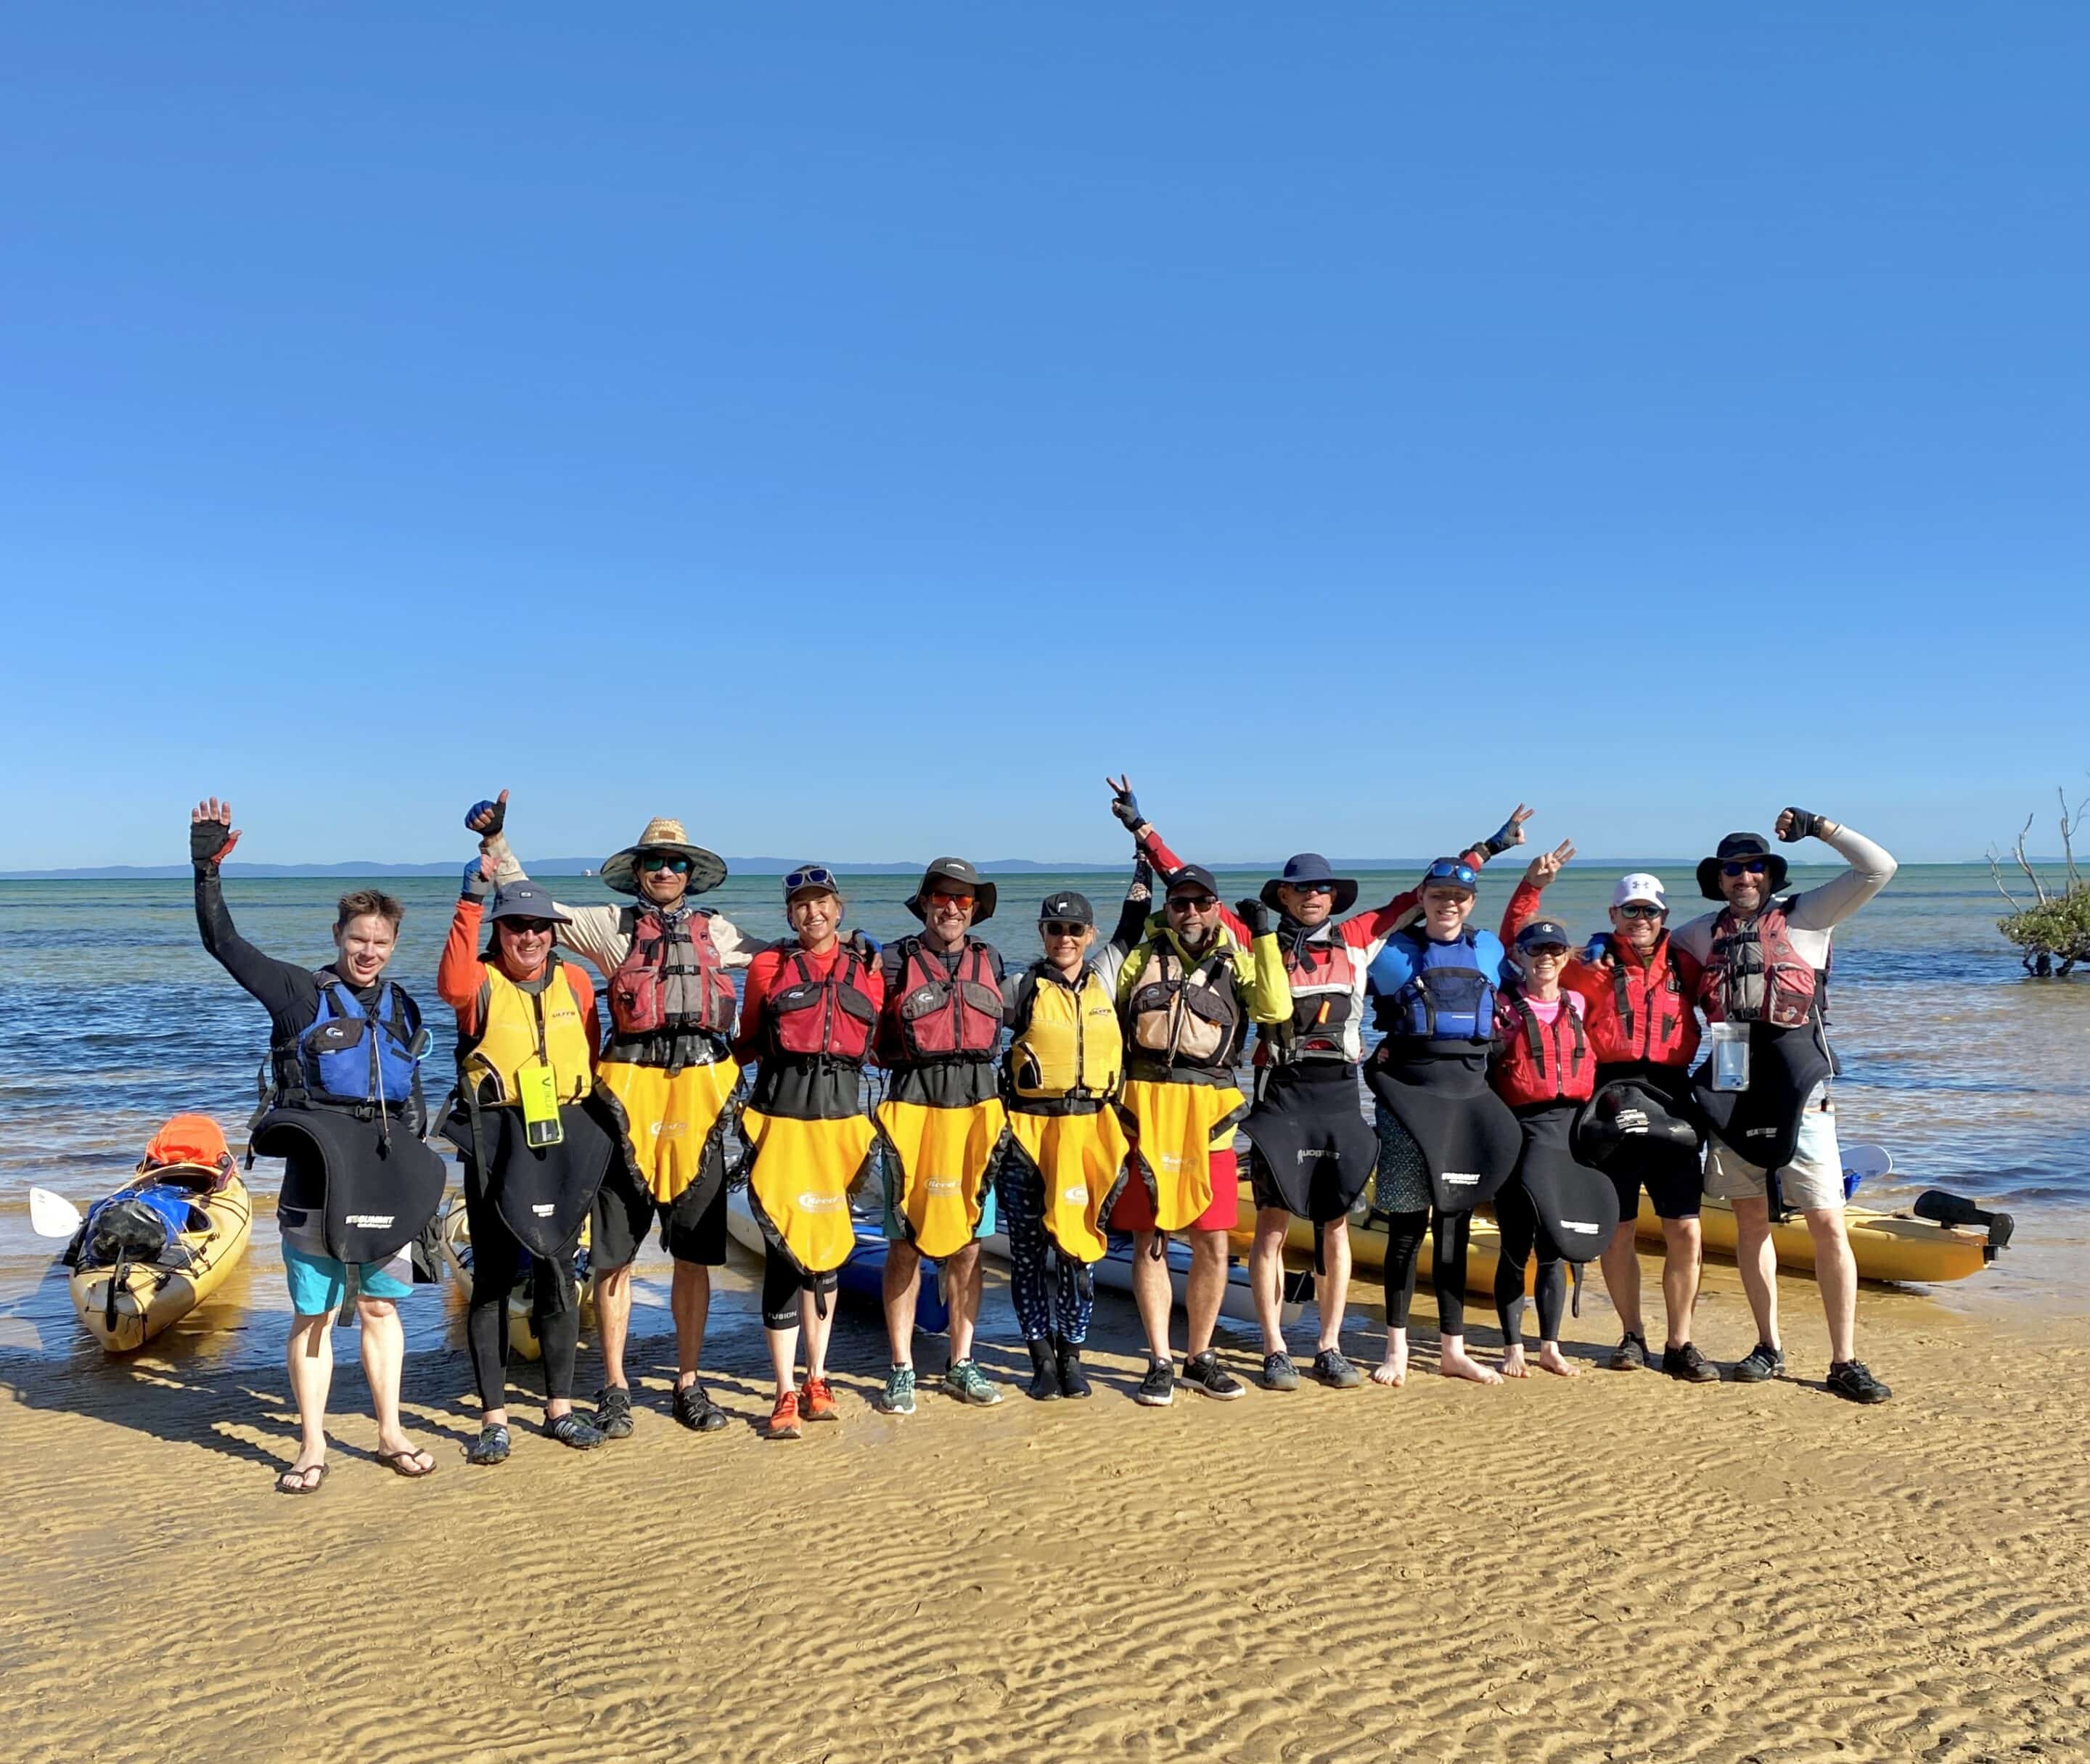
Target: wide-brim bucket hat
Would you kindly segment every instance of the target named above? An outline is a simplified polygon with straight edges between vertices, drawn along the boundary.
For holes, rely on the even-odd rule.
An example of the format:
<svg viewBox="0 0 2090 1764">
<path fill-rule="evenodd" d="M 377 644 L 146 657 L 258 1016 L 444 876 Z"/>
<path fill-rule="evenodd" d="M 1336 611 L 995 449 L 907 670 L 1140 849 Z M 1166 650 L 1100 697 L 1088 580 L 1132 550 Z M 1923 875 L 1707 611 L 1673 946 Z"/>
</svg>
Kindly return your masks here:
<svg viewBox="0 0 2090 1764">
<path fill-rule="evenodd" d="M 1345 912 L 1357 902 L 1360 884 L 1354 879 L 1337 877 L 1327 858 L 1318 853 L 1301 853 L 1288 858 L 1280 876 L 1266 881 L 1261 890 L 1262 901 L 1274 910 L 1282 910 L 1278 890 L 1282 885 L 1332 884 L 1333 892 L 1331 916 Z"/>
<path fill-rule="evenodd" d="M 977 926 L 993 917 L 997 899 L 996 884 L 982 877 L 974 865 L 957 857 L 940 857 L 927 866 L 916 889 L 905 904 L 913 915 L 926 924 L 926 913 L 921 901 L 933 883 L 940 880 L 957 884 L 973 893 L 974 905 L 971 924 Z"/>
<path fill-rule="evenodd" d="M 1710 901 L 1724 902 L 1727 898 L 1719 884 L 1722 865 L 1731 861 L 1760 858 L 1765 862 L 1766 892 L 1775 893 L 1787 884 L 1789 866 L 1785 857 L 1773 850 L 1762 835 L 1744 832 L 1731 833 L 1721 839 L 1714 856 L 1703 859 L 1697 867 L 1697 876 L 1702 896 Z"/>
<path fill-rule="evenodd" d="M 728 866 L 715 852 L 690 842 L 682 822 L 673 818 L 656 817 L 648 821 L 637 841 L 605 859 L 600 871 L 601 882 L 613 891 L 635 896 L 639 893 L 636 871 L 638 857 L 643 851 L 661 850 L 682 855 L 690 863 L 686 893 L 695 896 L 716 888 L 728 876 Z"/>
</svg>

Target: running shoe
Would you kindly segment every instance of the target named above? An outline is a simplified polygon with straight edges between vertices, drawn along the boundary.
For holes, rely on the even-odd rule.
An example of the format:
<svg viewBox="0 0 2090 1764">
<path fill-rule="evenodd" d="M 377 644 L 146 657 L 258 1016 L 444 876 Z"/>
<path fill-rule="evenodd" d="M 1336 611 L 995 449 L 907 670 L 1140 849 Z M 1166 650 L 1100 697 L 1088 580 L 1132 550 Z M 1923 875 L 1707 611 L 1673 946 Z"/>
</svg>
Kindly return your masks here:
<svg viewBox="0 0 2090 1764">
<path fill-rule="evenodd" d="M 633 1433 L 633 1413 L 630 1390 L 624 1387 L 606 1387 L 597 1392 L 595 1424 L 608 1439 L 627 1439 Z"/>
<path fill-rule="evenodd" d="M 716 1431 L 728 1425 L 728 1416 L 713 1402 L 700 1383 L 693 1383 L 677 1389 L 673 1398 L 673 1418 L 684 1426 L 698 1432 Z"/>
<path fill-rule="evenodd" d="M 1317 1353 L 1312 1366 L 1313 1375 L 1323 1385 L 1332 1389 L 1344 1390 L 1361 1388 L 1364 1381 L 1362 1374 L 1338 1349 L 1322 1349 Z"/>
<path fill-rule="evenodd" d="M 1136 1392 L 1135 1400 L 1141 1405 L 1154 1407 L 1170 1406 L 1172 1403 L 1175 1377 L 1171 1361 L 1155 1360 L 1150 1362 L 1149 1370 Z"/>
<path fill-rule="evenodd" d="M 970 1405 L 991 1406 L 1002 1400 L 1000 1390 L 988 1380 L 972 1359 L 969 1358 L 952 1362 L 940 1382 L 944 1393 Z"/>
<path fill-rule="evenodd" d="M 1863 1363 L 1854 1360 L 1831 1365 L 1826 1386 L 1833 1393 L 1863 1405 L 1886 1402 L 1891 1396 L 1890 1389 L 1876 1378 Z"/>
<path fill-rule="evenodd" d="M 1245 1384 L 1221 1367 L 1215 1351 L 1209 1349 L 1187 1360 L 1182 1376 L 1185 1382 L 1208 1396 L 1223 1400 L 1235 1400 L 1245 1393 Z"/>
<path fill-rule="evenodd" d="M 1262 1365 L 1261 1383 L 1265 1388 L 1277 1391 L 1289 1391 L 1297 1389 L 1300 1381 L 1297 1369 L 1287 1353 L 1279 1353 L 1265 1355 Z"/>
<path fill-rule="evenodd" d="M 912 1415 L 915 1411 L 915 1375 L 912 1366 L 895 1366 L 891 1368 L 882 1391 L 874 1400 L 874 1406 L 880 1413 L 895 1415 Z"/>
<path fill-rule="evenodd" d="M 1747 1383 L 1759 1383 L 1784 1376 L 1787 1370 L 1785 1357 L 1781 1349 L 1760 1341 L 1751 1352 L 1733 1367 L 1731 1376 L 1734 1381 Z"/>
<path fill-rule="evenodd" d="M 465 1452 L 467 1464 L 479 1466 L 490 1466 L 506 1461 L 510 1452 L 510 1435 L 507 1426 L 498 1424 L 483 1426 L 476 1439 Z"/>
<path fill-rule="evenodd" d="M 1648 1351 L 1645 1338 L 1638 1333 L 1627 1332 L 1607 1362 L 1608 1369 L 1620 1371 L 1641 1370 L 1646 1368 Z M 1668 1369 L 1665 1353 L 1665 1370 Z"/>
<path fill-rule="evenodd" d="M 1703 1383 L 1719 1381 L 1718 1371 L 1692 1343 L 1676 1348 L 1664 1347 L 1660 1369 L 1665 1375 L 1682 1381 Z"/>
<path fill-rule="evenodd" d="M 547 1436 L 570 1448 L 584 1451 L 595 1449 L 605 1443 L 605 1435 L 599 1427 L 577 1411 L 570 1410 L 555 1419 L 547 1417 L 542 1429 Z"/>
<path fill-rule="evenodd" d="M 773 1440 L 797 1439 L 802 1436 L 798 1395 L 795 1391 L 786 1390 L 776 1397 L 768 1426 L 767 1436 Z"/>
<path fill-rule="evenodd" d="M 808 1422 L 834 1422 L 839 1420 L 838 1405 L 828 1382 L 824 1379 L 809 1376 L 799 1394 L 802 1418 Z"/>
</svg>

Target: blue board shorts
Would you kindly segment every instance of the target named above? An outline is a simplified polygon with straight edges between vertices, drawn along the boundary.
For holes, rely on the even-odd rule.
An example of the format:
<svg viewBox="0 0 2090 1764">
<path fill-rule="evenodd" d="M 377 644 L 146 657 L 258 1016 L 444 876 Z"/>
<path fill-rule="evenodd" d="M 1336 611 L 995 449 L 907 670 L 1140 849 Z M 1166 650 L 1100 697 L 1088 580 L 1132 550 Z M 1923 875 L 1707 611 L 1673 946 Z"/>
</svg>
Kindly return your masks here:
<svg viewBox="0 0 2090 1764">
<path fill-rule="evenodd" d="M 884 1235 L 888 1242 L 905 1242 L 906 1234 L 895 1205 L 895 1197 L 890 1186 L 885 1187 L 882 1225 Z M 997 1229 L 997 1197 L 994 1185 L 990 1184 L 985 1197 L 981 1219 L 974 1233 L 975 1241 L 993 1236 Z"/>
<path fill-rule="evenodd" d="M 338 1310 L 346 1300 L 347 1267 L 340 1260 L 304 1253 L 283 1244 L 282 1254 L 294 1311 L 301 1315 L 313 1316 Z M 384 1263 L 359 1263 L 357 1284 L 360 1295 L 374 1299 L 399 1300 L 411 1295 L 411 1263 L 404 1250 Z"/>
</svg>

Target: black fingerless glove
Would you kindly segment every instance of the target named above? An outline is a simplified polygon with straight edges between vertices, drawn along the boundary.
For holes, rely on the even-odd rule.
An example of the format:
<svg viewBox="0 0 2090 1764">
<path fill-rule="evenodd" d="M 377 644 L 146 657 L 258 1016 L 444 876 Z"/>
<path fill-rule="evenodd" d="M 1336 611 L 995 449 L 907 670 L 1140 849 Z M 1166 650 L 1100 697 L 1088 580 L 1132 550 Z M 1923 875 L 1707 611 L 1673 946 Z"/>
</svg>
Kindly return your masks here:
<svg viewBox="0 0 2090 1764">
<path fill-rule="evenodd" d="M 1234 909 L 1237 914 L 1246 925 L 1253 937 L 1261 937 L 1271 930 L 1271 909 L 1258 897 L 1249 897 L 1236 902 Z"/>
<path fill-rule="evenodd" d="M 483 799 L 474 804 L 467 812 L 465 820 L 467 829 L 489 839 L 501 833 L 505 824 L 505 804 L 492 800 Z M 479 824 L 482 816 L 487 817 L 483 825 Z"/>
<path fill-rule="evenodd" d="M 192 865 L 198 868 L 215 868 L 229 841 L 230 830 L 226 824 L 213 819 L 191 823 L 191 852 Z"/>
<path fill-rule="evenodd" d="M 1793 842 L 1818 835 L 1823 817 L 1811 811 L 1788 806 L 1784 814 L 1790 817 L 1792 824 L 1790 831 L 1785 835 L 1783 842 Z"/>
</svg>

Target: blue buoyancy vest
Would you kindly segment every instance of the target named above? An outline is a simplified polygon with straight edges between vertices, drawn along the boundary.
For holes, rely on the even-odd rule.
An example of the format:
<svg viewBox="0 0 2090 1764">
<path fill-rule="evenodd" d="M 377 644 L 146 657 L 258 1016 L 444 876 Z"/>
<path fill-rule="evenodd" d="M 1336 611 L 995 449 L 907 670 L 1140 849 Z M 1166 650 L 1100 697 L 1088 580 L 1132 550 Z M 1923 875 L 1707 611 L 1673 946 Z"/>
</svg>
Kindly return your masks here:
<svg viewBox="0 0 2090 1764">
<path fill-rule="evenodd" d="M 420 1014 L 411 996 L 387 980 L 381 983 L 374 1013 L 368 1013 L 354 992 L 329 975 L 320 975 L 318 1016 L 296 1043 L 296 1074 L 308 1101 L 338 1106 L 401 1108 L 415 1098 Z"/>
<path fill-rule="evenodd" d="M 1396 932 L 1373 966 L 1374 982 L 1403 975 L 1391 991 L 1381 990 L 1375 1007 L 1375 1025 L 1390 1038 L 1438 1043 L 1489 1043 L 1493 1038 L 1498 976 L 1479 945 L 1481 935 L 1469 929 L 1450 943 L 1439 943 L 1414 930 Z"/>
</svg>

